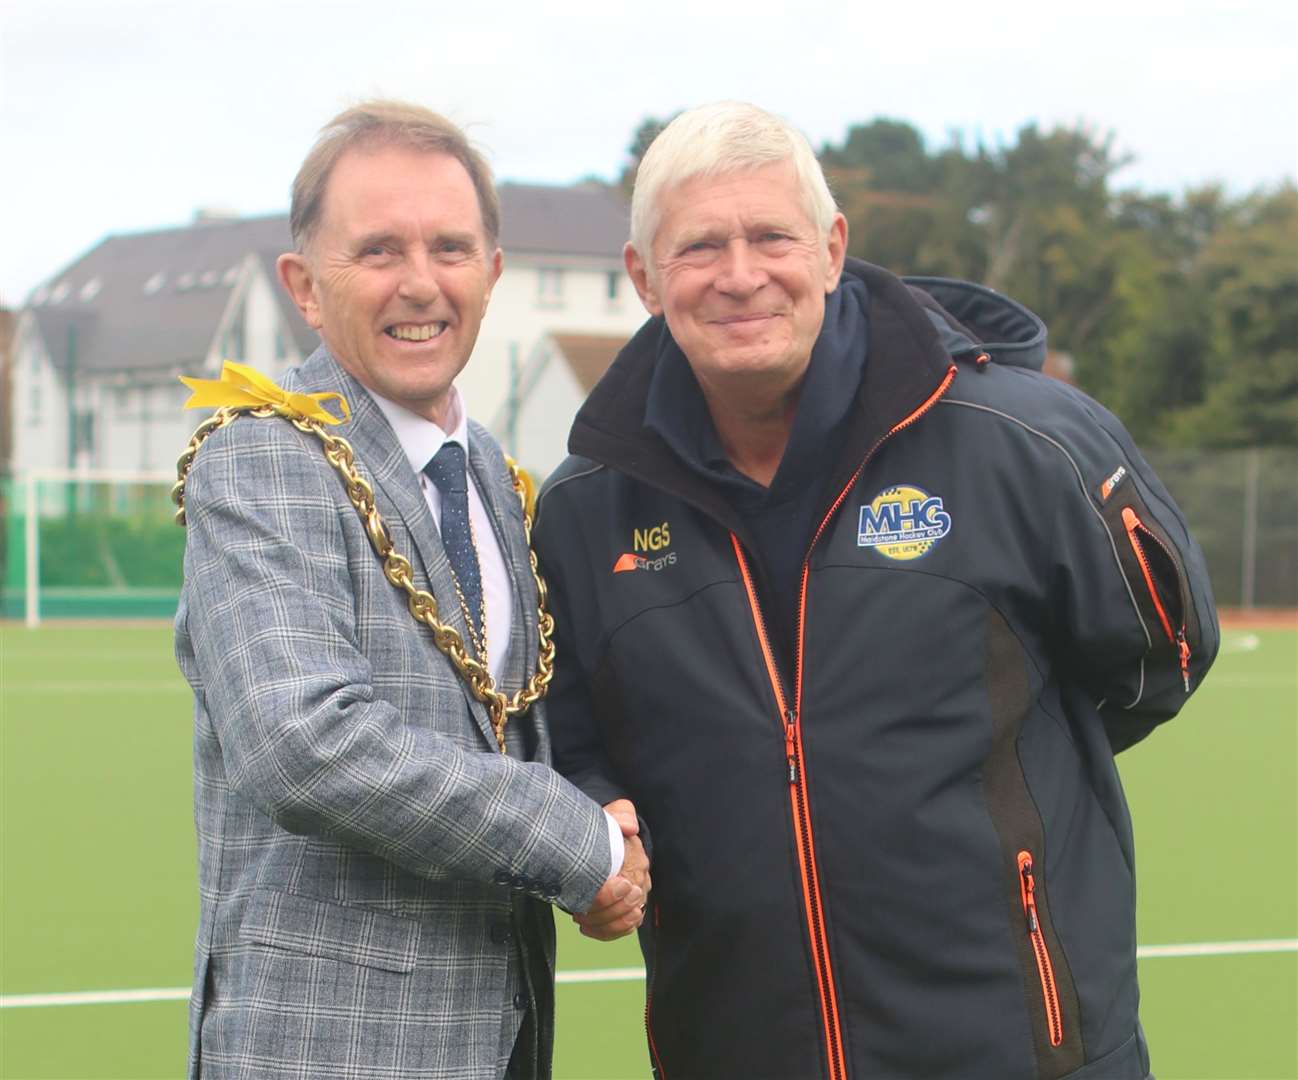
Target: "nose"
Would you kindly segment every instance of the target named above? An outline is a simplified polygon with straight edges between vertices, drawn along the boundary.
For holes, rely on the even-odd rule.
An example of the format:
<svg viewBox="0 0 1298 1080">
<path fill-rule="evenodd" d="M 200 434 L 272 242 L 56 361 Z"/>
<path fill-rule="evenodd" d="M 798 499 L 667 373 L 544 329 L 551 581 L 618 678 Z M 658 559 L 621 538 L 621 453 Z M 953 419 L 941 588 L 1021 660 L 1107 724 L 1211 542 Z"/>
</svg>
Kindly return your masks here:
<svg viewBox="0 0 1298 1080">
<path fill-rule="evenodd" d="M 770 280 L 761 265 L 760 259 L 745 239 L 737 238 L 727 244 L 721 254 L 719 272 L 715 280 L 717 289 L 727 294 L 742 297 L 750 296 Z"/>
<path fill-rule="evenodd" d="M 435 265 L 426 251 L 416 250 L 408 256 L 403 265 L 403 272 L 398 288 L 399 296 L 412 305 L 422 307 L 432 304 L 440 294 Z"/>
</svg>

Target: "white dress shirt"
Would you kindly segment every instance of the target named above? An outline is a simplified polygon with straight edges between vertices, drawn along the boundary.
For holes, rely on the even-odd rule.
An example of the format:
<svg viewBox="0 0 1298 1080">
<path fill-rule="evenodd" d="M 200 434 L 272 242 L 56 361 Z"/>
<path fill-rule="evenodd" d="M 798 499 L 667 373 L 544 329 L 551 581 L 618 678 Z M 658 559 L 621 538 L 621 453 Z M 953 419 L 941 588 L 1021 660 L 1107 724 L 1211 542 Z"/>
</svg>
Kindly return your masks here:
<svg viewBox="0 0 1298 1080">
<path fill-rule="evenodd" d="M 458 443 L 465 451 L 469 515 L 478 556 L 486 613 L 487 666 L 493 680 L 498 679 L 509 644 L 513 613 L 512 585 L 491 517 L 483 503 L 471 469 L 467 468 L 469 441 L 466 409 L 458 389 L 452 385 L 447 420 L 450 430 L 446 431 L 433 422 L 371 391 L 370 395 L 388 420 L 419 482 L 435 523 L 440 530 L 441 493 L 423 470 L 447 440 Z M 617 822 L 606 812 L 611 854 L 610 876 L 621 868 L 625 853 L 624 840 Z"/>
<path fill-rule="evenodd" d="M 426 502 L 439 529 L 441 522 L 441 498 L 439 490 L 423 471 L 445 442 L 455 442 L 465 451 L 469 516 L 477 551 L 486 613 L 487 667 L 493 678 L 498 680 L 509 644 L 513 613 L 512 585 L 491 517 L 484 504 L 467 462 L 469 452 L 467 414 L 457 389 L 452 386 L 450 394 L 449 431 L 399 405 L 371 392 L 371 396 L 387 418 L 420 483 Z"/>
</svg>

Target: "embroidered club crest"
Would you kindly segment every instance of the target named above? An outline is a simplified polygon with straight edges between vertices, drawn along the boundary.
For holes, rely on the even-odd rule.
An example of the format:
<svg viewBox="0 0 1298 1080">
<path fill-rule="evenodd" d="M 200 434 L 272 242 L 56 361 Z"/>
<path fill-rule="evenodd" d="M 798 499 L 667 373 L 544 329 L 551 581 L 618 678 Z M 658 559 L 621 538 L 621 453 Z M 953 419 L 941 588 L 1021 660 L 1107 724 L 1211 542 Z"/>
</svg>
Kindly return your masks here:
<svg viewBox="0 0 1298 1080">
<path fill-rule="evenodd" d="M 944 509 L 942 497 L 930 494 L 918 487 L 903 484 L 890 487 L 882 491 L 868 504 L 860 507 L 857 546 L 872 548 L 889 559 L 907 561 L 925 556 L 950 532 L 952 525 L 951 515 Z"/>
</svg>

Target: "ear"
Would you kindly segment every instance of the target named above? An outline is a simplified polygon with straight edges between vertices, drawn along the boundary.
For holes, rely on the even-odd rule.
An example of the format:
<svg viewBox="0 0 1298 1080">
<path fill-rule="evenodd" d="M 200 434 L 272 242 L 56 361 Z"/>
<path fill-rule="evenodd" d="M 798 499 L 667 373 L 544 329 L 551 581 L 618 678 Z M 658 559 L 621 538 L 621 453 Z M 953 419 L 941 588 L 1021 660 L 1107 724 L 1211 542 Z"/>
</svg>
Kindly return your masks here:
<svg viewBox="0 0 1298 1080">
<path fill-rule="evenodd" d="M 312 329 L 319 331 L 322 327 L 319 301 L 316 293 L 314 273 L 307 258 L 299 252 L 281 254 L 276 263 L 277 275 L 281 284 Z"/>
<path fill-rule="evenodd" d="M 482 311 L 484 315 L 494 287 L 503 269 L 503 252 L 498 246 L 488 260 L 488 270 L 486 287 L 483 299 Z"/>
<path fill-rule="evenodd" d="M 645 308 L 651 315 L 658 316 L 663 314 L 663 307 L 659 299 L 656 288 L 650 280 L 647 265 L 629 241 L 623 249 L 624 262 L 629 276 Z"/>
<path fill-rule="evenodd" d="M 826 280 L 826 294 L 832 292 L 837 286 L 842 273 L 846 253 L 848 230 L 846 219 L 842 213 L 836 213 L 826 238 L 828 269 Z"/>
</svg>

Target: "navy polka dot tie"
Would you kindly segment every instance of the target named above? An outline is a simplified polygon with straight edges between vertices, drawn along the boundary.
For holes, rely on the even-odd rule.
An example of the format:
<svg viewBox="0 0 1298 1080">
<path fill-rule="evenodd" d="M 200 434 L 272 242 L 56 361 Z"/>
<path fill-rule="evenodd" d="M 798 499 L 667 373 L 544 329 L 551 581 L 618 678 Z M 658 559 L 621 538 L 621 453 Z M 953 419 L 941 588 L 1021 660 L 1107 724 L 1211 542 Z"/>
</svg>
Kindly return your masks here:
<svg viewBox="0 0 1298 1080">
<path fill-rule="evenodd" d="M 473 629 L 482 633 L 482 591 L 479 564 L 471 533 L 467 492 L 467 475 L 464 449 L 457 443 L 447 441 L 423 470 L 439 491 L 441 498 L 441 515 L 440 530 L 444 548 L 468 610 L 466 614 Z"/>
</svg>

